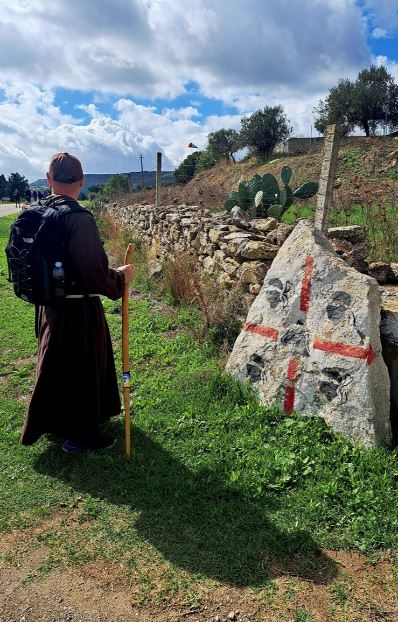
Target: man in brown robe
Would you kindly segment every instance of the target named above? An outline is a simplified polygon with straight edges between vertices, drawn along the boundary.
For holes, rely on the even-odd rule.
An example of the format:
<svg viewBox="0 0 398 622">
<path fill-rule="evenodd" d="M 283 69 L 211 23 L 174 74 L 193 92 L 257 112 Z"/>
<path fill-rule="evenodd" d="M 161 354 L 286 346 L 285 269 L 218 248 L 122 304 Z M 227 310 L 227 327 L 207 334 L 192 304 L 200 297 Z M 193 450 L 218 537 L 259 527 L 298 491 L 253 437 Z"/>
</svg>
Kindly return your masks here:
<svg viewBox="0 0 398 622">
<path fill-rule="evenodd" d="M 21 436 L 22 445 L 31 445 L 45 433 L 55 434 L 66 440 L 61 448 L 70 453 L 107 448 L 114 444 L 114 439 L 102 432 L 101 425 L 120 412 L 121 407 L 110 335 L 99 294 L 115 300 L 122 296 L 125 283 L 130 282 L 134 274 L 133 265 L 122 266 L 116 270 L 110 269 L 93 216 L 88 212 L 72 212 L 62 216 L 62 236 L 64 248 L 65 298 L 59 305 L 38 307 L 38 361 L 36 382 Z M 68 153 L 56 153 L 51 160 L 47 179 L 53 193 L 49 199 L 54 206 L 61 205 L 73 198 L 76 202 L 83 184 L 83 170 L 78 159 Z"/>
</svg>

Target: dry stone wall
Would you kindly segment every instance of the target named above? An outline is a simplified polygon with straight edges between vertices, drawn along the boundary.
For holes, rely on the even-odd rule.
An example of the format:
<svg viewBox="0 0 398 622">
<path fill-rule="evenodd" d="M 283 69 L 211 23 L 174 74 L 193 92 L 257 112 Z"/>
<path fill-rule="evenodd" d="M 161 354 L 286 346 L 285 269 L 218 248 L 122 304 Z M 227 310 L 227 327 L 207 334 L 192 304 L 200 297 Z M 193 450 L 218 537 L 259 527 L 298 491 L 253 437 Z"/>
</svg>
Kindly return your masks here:
<svg viewBox="0 0 398 622">
<path fill-rule="evenodd" d="M 274 218 L 260 218 L 250 220 L 245 212 L 236 207 L 231 212 L 213 213 L 199 206 L 173 205 L 157 207 L 153 205 L 129 205 L 121 203 L 115 203 L 108 208 L 112 215 L 122 226 L 130 229 L 135 236 L 142 238 L 148 254 L 151 274 L 161 272 L 165 260 L 172 258 L 181 253 L 190 253 L 196 257 L 204 273 L 211 274 L 228 289 L 239 286 L 246 292 L 246 299 L 248 308 L 260 290 L 266 275 L 279 250 L 294 228 L 292 225 L 280 223 Z M 329 235 L 336 252 L 351 265 L 363 271 L 366 266 L 364 259 L 367 253 L 366 232 L 363 227 L 344 227 L 329 230 Z"/>
</svg>

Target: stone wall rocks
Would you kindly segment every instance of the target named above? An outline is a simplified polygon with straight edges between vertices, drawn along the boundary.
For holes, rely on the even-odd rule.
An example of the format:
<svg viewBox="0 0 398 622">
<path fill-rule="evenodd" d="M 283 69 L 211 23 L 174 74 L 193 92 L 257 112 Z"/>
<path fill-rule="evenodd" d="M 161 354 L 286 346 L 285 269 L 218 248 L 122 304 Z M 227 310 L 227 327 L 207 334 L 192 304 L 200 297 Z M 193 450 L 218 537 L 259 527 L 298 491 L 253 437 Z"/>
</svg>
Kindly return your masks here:
<svg viewBox="0 0 398 622">
<path fill-rule="evenodd" d="M 248 307 L 252 303 L 281 244 L 293 230 L 293 226 L 280 223 L 274 218 L 249 219 L 248 215 L 237 206 L 229 213 L 212 213 L 198 206 L 169 205 L 157 208 L 153 205 L 133 205 L 113 204 L 108 209 L 121 225 L 130 229 L 135 236 L 142 238 L 151 261 L 151 273 L 158 274 L 164 261 L 172 255 L 182 251 L 196 256 L 204 272 L 212 274 L 227 288 L 239 285 L 246 293 Z M 272 240 L 267 239 L 271 233 Z"/>
<path fill-rule="evenodd" d="M 274 217 L 251 219 L 237 205 L 230 213 L 222 212 L 212 213 L 200 206 L 173 205 L 157 207 L 148 204 L 132 205 L 115 203 L 107 208 L 122 226 L 130 228 L 136 236 L 142 239 L 151 259 L 151 273 L 159 274 L 164 261 L 177 253 L 188 253 L 196 256 L 204 272 L 211 273 L 228 288 L 238 285 L 245 291 L 249 300 L 253 301 L 260 285 L 279 249 L 293 231 L 295 226 L 278 222 Z M 365 260 L 367 253 L 366 231 L 364 227 L 340 227 L 329 230 L 329 235 L 336 251 L 348 264 L 354 266 L 364 273 L 368 269 Z M 375 272 L 382 275 L 382 270 L 376 268 Z"/>
</svg>

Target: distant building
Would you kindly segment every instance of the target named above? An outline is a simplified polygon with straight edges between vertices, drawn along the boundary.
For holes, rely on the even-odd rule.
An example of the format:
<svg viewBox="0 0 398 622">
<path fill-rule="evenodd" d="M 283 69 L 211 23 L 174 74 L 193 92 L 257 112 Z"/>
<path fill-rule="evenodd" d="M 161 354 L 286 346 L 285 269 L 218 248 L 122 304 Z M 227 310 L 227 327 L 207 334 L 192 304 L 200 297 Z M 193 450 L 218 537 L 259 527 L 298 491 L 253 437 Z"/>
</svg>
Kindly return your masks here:
<svg viewBox="0 0 398 622">
<path fill-rule="evenodd" d="M 324 139 L 323 137 L 305 138 L 300 138 L 292 137 L 278 144 L 275 148 L 273 152 L 275 154 L 285 155 L 289 155 L 293 156 L 311 152 L 312 151 L 317 151 L 321 150 L 323 146 Z"/>
<path fill-rule="evenodd" d="M 273 151 L 273 154 L 278 155 L 293 156 L 320 151 L 323 147 L 324 137 L 302 138 L 291 137 L 277 145 Z M 398 132 L 394 132 L 386 136 L 381 135 L 368 137 L 355 135 L 342 138 L 341 143 L 342 146 L 350 147 L 356 147 L 373 140 L 384 140 L 387 138 L 391 138 L 398 137 Z"/>
</svg>

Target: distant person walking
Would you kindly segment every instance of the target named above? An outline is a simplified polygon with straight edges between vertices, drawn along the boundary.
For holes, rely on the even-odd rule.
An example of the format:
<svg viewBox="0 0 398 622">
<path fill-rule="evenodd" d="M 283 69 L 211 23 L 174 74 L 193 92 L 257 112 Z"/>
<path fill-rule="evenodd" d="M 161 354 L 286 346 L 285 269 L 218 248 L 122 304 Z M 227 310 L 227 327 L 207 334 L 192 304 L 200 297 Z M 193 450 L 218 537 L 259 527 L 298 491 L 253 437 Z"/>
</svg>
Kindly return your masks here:
<svg viewBox="0 0 398 622">
<path fill-rule="evenodd" d="M 31 204 L 32 193 L 28 185 L 26 185 L 24 195 L 27 203 Z"/>
<path fill-rule="evenodd" d="M 19 190 L 20 189 L 15 189 L 14 193 L 13 194 L 13 198 L 15 202 L 15 207 L 21 207 L 21 194 Z"/>
<path fill-rule="evenodd" d="M 33 202 L 36 203 L 37 201 L 38 196 L 37 193 L 36 189 L 34 189 L 32 193 Z"/>
</svg>

